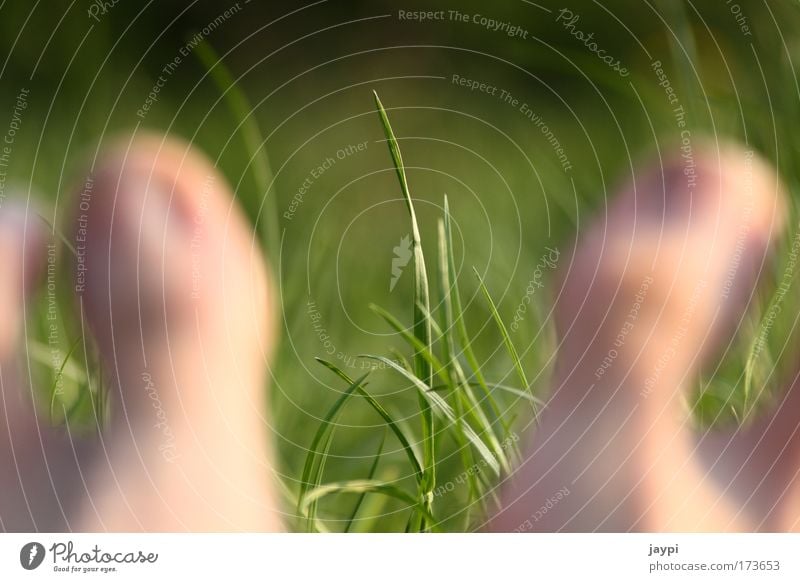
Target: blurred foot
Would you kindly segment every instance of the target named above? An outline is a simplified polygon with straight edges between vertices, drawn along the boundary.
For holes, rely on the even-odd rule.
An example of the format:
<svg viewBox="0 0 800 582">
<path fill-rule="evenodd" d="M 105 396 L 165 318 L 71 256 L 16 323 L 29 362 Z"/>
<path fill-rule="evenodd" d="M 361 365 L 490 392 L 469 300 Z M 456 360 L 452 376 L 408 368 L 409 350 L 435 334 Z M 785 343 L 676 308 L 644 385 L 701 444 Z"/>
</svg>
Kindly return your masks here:
<svg viewBox="0 0 800 582">
<path fill-rule="evenodd" d="M 749 303 L 771 243 L 783 226 L 784 196 L 773 169 L 749 152 L 729 145 L 720 150 L 707 144 L 695 148 L 691 161 L 677 155 L 636 175 L 633 183 L 612 202 L 605 221 L 598 219 L 578 244 L 572 262 L 557 291 L 556 321 L 560 342 L 555 386 L 521 465 L 504 490 L 504 507 L 493 520 L 493 528 L 508 531 L 748 531 L 765 525 L 758 505 L 732 493 L 740 484 L 710 471 L 709 455 L 699 455 L 698 436 L 692 431 L 686 397 L 700 368 L 733 331 Z"/>
<path fill-rule="evenodd" d="M 107 151 L 95 165 L 87 195 L 88 207 L 78 211 L 77 222 L 86 229 L 85 290 L 78 297 L 81 312 L 96 338 L 108 372 L 113 411 L 110 424 L 102 436 L 102 449 L 88 478 L 89 492 L 79 520 L 81 530 L 138 531 L 272 531 L 280 528 L 274 482 L 266 398 L 266 371 L 274 340 L 274 311 L 265 262 L 253 233 L 227 185 L 211 163 L 186 144 L 159 137 L 136 137 Z"/>
<path fill-rule="evenodd" d="M 274 339 L 272 302 L 264 260 L 230 190 L 211 164 L 183 143 L 147 136 L 116 145 L 96 163 L 76 211 L 76 241 L 82 264 L 78 273 L 76 306 L 96 338 L 106 370 L 112 410 L 110 422 L 99 438 L 89 440 L 70 434 L 69 427 L 53 428 L 37 415 L 28 370 L 23 365 L 20 331 L 31 292 L 46 260 L 42 223 L 31 210 L 8 204 L 0 209 L 0 431 L 0 528 L 6 531 L 274 531 L 280 528 L 268 431 L 265 370 Z"/>
</svg>

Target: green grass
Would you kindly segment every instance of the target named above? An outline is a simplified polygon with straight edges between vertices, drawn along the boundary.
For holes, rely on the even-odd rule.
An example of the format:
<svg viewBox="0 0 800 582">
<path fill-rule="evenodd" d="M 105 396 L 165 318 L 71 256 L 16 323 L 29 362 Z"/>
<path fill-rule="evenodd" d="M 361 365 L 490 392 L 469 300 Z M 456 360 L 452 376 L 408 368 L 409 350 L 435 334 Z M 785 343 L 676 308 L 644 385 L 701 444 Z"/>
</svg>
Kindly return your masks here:
<svg viewBox="0 0 800 582">
<path fill-rule="evenodd" d="M 487 499 L 498 478 L 511 470 L 512 440 L 508 423 L 502 422 L 498 405 L 482 374 L 471 350 L 456 285 L 448 201 L 444 200 L 444 217 L 438 221 L 438 312 L 432 311 L 428 276 L 418 221 L 399 145 L 385 109 L 376 92 L 375 102 L 408 213 L 412 234 L 414 289 L 410 308 L 414 322 L 408 332 L 397 317 L 375 305 L 372 309 L 404 339 L 413 354 L 413 367 L 378 354 L 359 356 L 382 363 L 404 386 L 418 392 L 419 430 L 414 432 L 404 428 L 365 389 L 366 374 L 355 381 L 329 361 L 319 360 L 348 386 L 325 416 L 310 445 L 301 479 L 297 510 L 304 518 L 307 531 L 314 531 L 320 519 L 318 502 L 322 497 L 357 493 L 359 500 L 349 519 L 342 524 L 342 531 L 350 531 L 366 494 L 389 496 L 407 504 L 408 517 L 405 532 L 438 531 L 449 516 L 438 515 L 436 499 L 438 456 L 441 451 L 440 440 L 451 440 L 455 445 L 469 484 L 466 510 L 462 517 L 464 529 L 470 529 L 487 517 Z M 363 397 L 385 422 L 406 453 L 410 470 L 414 477 L 413 489 L 407 491 L 395 483 L 373 478 L 384 448 L 383 440 L 367 474 L 361 479 L 322 484 L 322 477 L 336 420 L 345 404 L 354 396 Z M 487 289 L 481 281 L 480 286 L 517 369 L 523 390 L 528 390 L 529 385 L 517 353 Z M 483 398 L 479 398 L 468 378 L 478 378 Z M 422 455 L 412 448 L 411 442 L 421 443 Z M 447 485 L 438 491 L 449 491 Z"/>
<path fill-rule="evenodd" d="M 53 227 L 53 240 L 48 250 L 48 260 L 44 285 L 34 298 L 33 316 L 28 324 L 27 349 L 30 372 L 38 407 L 53 426 L 69 426 L 73 434 L 91 434 L 104 426 L 109 413 L 107 391 L 103 378 L 103 370 L 93 338 L 82 326 L 75 307 L 76 298 L 60 291 L 64 288 L 72 289 L 71 272 L 56 268 L 64 259 L 64 254 L 71 258 L 75 252 L 64 235 Z"/>
<path fill-rule="evenodd" d="M 663 144 L 676 137 L 674 119 L 636 41 L 662 61 L 688 109 L 694 134 L 715 133 L 741 140 L 776 164 L 792 195 L 787 231 L 767 269 L 763 287 L 731 343 L 722 347 L 719 364 L 696 378 L 696 392 L 687 404 L 699 426 L 745 423 L 772 400 L 795 367 L 800 294 L 790 253 L 800 227 L 796 202 L 800 181 L 800 150 L 795 133 L 800 121 L 796 64 L 800 58 L 800 11 L 795 3 L 742 3 L 753 26 L 756 55 L 720 6 L 654 1 L 663 23 L 642 4 L 602 3 L 624 19 L 637 39 L 606 33 L 617 25 L 601 10 L 579 5 L 586 28 L 594 27 L 606 48 L 631 63 L 632 77 L 619 79 L 527 5 L 508 11 L 570 60 L 538 45 L 516 43 L 469 28 L 455 29 L 452 45 L 480 48 L 514 63 L 517 69 L 485 56 L 442 49 L 412 69 L 439 75 L 463 71 L 499 84 L 543 113 L 569 151 L 576 170 L 567 177 L 553 160 L 550 147 L 509 105 L 436 82 L 408 80 L 406 62 L 381 53 L 379 63 L 346 59 L 315 69 L 342 37 L 329 39 L 308 58 L 312 73 L 290 83 L 297 70 L 263 67 L 239 78 L 228 70 L 246 71 L 251 59 L 201 46 L 196 70 L 187 59 L 147 123 L 191 136 L 218 161 L 257 228 L 280 284 L 283 343 L 271 368 L 271 411 L 275 421 L 283 490 L 299 531 L 466 531 L 480 524 L 493 503 L 493 484 L 516 463 L 518 442 L 546 395 L 555 342 L 549 313 L 551 297 L 538 293 L 518 332 L 506 328 L 545 245 L 559 245 L 565 258 L 574 233 L 602 212 L 618 181 L 629 177 L 628 155 L 639 162 L 656 137 Z M 48 341 L 50 299 L 44 290 L 31 326 L 30 356 L 41 407 L 55 423 L 92 431 L 109 407 L 92 343 L 80 324 L 71 294 L 69 248 L 59 243 L 56 308 L 58 336 L 53 346 Z M 43 166 L 41 159 L 64 159 L 63 143 L 82 140 L 92 147 L 102 129 L 130 130 L 132 116 L 154 79 L 137 69 L 117 111 L 109 111 L 108 96 L 120 91 L 123 76 L 116 70 L 101 76 L 97 92 L 87 95 L 88 76 L 66 84 L 54 109 L 72 114 L 88 95 L 86 111 L 97 112 L 74 126 L 71 115 L 54 116 L 45 129 L 32 113 L 24 127 L 43 131 L 41 153 L 34 139 L 17 143 L 16 160 L 41 158 L 34 177 L 47 196 L 68 189 L 59 169 Z M 369 140 L 368 151 L 333 168 L 303 202 L 302 215 L 289 224 L 280 215 L 311 168 L 346 142 Z M 386 294 L 390 246 L 410 232 L 414 256 L 395 292 Z M 305 304 L 312 292 L 342 360 L 324 351 L 309 322 Z M 54 95 L 74 46 L 67 43 L 51 62 L 44 58 L 39 76 L 51 71 L 52 79 L 32 95 Z M 110 33 L 106 43 L 90 35 L 91 56 L 77 55 L 84 71 L 116 40 Z M 363 228 L 352 211 L 385 202 Z M 395 105 L 388 110 L 365 89 L 375 87 Z M 246 96 L 270 94 L 271 99 L 254 109 Z M 174 54 L 175 43 L 166 45 L 154 71 Z M 125 74 L 141 52 L 138 44 L 130 61 L 121 60 Z M 199 89 L 184 101 L 184 91 L 197 80 Z M 772 16 L 783 25 L 781 37 L 772 23 Z M 28 83 L 27 70 L 15 86 Z M 520 69 L 536 73 L 542 85 Z M 322 105 L 311 101 L 330 93 Z M 547 88 L 564 98 L 569 110 Z M 31 179 L 26 168 L 17 177 Z"/>
</svg>

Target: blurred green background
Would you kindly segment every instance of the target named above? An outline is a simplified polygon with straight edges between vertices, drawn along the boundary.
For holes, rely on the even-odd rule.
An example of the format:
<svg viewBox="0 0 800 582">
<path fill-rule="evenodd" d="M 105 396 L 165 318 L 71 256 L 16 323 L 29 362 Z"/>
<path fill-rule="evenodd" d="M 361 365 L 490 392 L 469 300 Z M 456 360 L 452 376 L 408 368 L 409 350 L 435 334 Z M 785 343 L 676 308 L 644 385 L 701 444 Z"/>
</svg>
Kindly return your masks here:
<svg viewBox="0 0 800 582">
<path fill-rule="evenodd" d="M 568 264 L 573 240 L 639 163 L 679 142 L 680 136 L 671 105 L 651 64 L 660 60 L 695 137 L 737 138 L 773 161 L 793 194 L 797 185 L 800 104 L 795 59 L 800 58 L 800 7 L 793 1 L 536 2 L 458 2 L 322 1 L 314 3 L 142 2 L 93 3 L 83 2 L 5 2 L 0 9 L 3 88 L 0 103 L 10 119 L 20 89 L 31 91 L 8 167 L 8 182 L 32 187 L 56 225 L 70 208 L 69 192 L 81 178 L 87 158 L 121 132 L 152 130 L 173 133 L 191 141 L 219 163 L 254 222 L 273 196 L 278 210 L 281 249 L 271 251 L 280 293 L 283 340 L 271 369 L 271 406 L 282 481 L 295 494 L 309 440 L 343 385 L 313 359 L 326 356 L 360 375 L 363 364 L 355 355 L 404 349 L 396 334 L 368 308 L 375 302 L 411 323 L 411 272 L 404 273 L 390 291 L 394 250 L 411 231 L 372 100 L 372 89 L 381 95 L 401 144 L 427 250 L 435 251 L 435 230 L 445 192 L 452 208 L 462 293 L 477 354 L 494 382 L 514 384 L 512 368 L 470 270 L 481 272 L 506 321 L 511 322 L 546 248 L 560 250 L 559 263 Z M 742 373 L 774 285 L 767 281 L 761 302 L 726 353 L 721 368 L 701 379 L 697 419 L 704 423 L 736 421 L 745 412 Z M 276 178 L 266 193 L 258 190 L 237 120 L 188 44 L 199 31 L 218 54 L 252 104 Z M 362 478 L 385 432 L 380 419 L 366 406 L 355 401 L 339 421 L 324 479 Z M 544 290 L 535 296 L 541 318 L 531 308 L 512 335 L 538 396 L 544 397 L 553 348 L 546 332 L 549 298 Z M 751 361 L 754 388 L 767 394 L 790 371 L 795 352 L 787 346 L 796 322 L 797 289 L 793 289 L 780 321 L 769 331 L 770 348 Z M 388 372 L 379 372 L 370 384 L 386 406 L 413 424 L 416 395 Z M 355 529 L 402 530 L 406 521 L 401 502 L 380 500 L 365 510 Z M 563 8 L 580 17 L 573 29 L 595 34 L 593 40 L 630 72 L 624 77 L 605 64 L 558 19 Z M 384 479 L 409 479 L 409 470 L 398 447 L 389 441 L 377 472 Z M 499 396 L 521 435 L 531 424 L 531 406 L 508 392 Z M 353 499 L 341 497 L 325 503 L 322 512 L 331 530 L 352 510 Z M 466 502 L 459 489 L 436 502 L 448 528 L 464 528 L 459 520 L 445 520 Z M 442 482 L 461 472 L 452 443 L 443 442 Z M 400 19 L 400 11 L 444 11 L 445 19 L 419 22 Z M 475 14 L 520 27 L 515 37 L 473 21 Z M 498 88 L 494 95 L 453 83 L 454 75 Z M 138 115 L 161 76 L 163 85 L 148 111 Z M 522 103 L 537 114 L 549 132 L 523 114 Z M 467 15 L 467 22 L 449 18 L 451 9 Z M 301 202 L 286 216 L 305 181 Z M 163 69 L 178 56 L 181 62 L 167 74 Z M 780 274 L 781 253 L 772 269 Z"/>
</svg>

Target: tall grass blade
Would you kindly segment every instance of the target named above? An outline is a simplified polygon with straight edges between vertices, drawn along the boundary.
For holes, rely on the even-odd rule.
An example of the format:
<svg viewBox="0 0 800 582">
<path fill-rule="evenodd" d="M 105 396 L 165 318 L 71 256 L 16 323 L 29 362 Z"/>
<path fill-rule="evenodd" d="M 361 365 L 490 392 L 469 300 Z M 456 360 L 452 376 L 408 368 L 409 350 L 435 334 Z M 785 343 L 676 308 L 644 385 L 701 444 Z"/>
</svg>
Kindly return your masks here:
<svg viewBox="0 0 800 582">
<path fill-rule="evenodd" d="M 451 223 L 451 217 L 448 198 L 444 196 L 444 223 L 448 268 L 448 278 L 451 283 L 449 296 L 453 314 L 453 319 L 464 356 L 471 369 L 472 373 L 482 390 L 494 416 L 491 423 L 498 422 L 502 425 L 505 439 L 510 432 L 510 427 L 505 421 L 498 405 L 484 377 L 479 363 L 472 349 L 470 337 L 467 329 L 459 290 L 457 282 L 457 273 L 455 263 Z"/>
<path fill-rule="evenodd" d="M 443 343 L 443 349 L 455 395 L 456 407 L 460 421 L 466 411 L 479 429 L 493 451 L 504 471 L 508 471 L 510 467 L 502 446 L 494 431 L 492 424 L 485 414 L 482 407 L 475 397 L 457 358 L 457 354 L 452 296 L 453 283 L 450 278 L 448 239 L 444 220 L 440 220 L 438 224 L 439 244 L 439 270 L 440 294 L 443 306 L 442 312 Z M 477 478 L 472 484 L 478 490 Z M 464 466 L 472 467 L 472 463 Z M 447 202 L 445 197 L 445 208 Z"/>
<path fill-rule="evenodd" d="M 452 305 L 450 299 L 450 283 L 443 221 L 440 219 L 437 224 L 439 244 L 439 297 L 443 306 L 440 310 L 442 320 L 441 333 L 443 357 L 447 365 L 447 389 L 453 396 L 457 422 L 454 436 L 457 444 L 463 467 L 475 467 L 474 455 L 468 444 L 464 428 L 465 416 L 463 377 L 455 357 L 456 351 L 452 321 Z M 480 504 L 483 497 L 479 481 L 474 473 L 468 471 L 469 499 L 465 513 L 465 523 L 469 524 L 471 520 L 471 515 L 476 502 Z"/>
<path fill-rule="evenodd" d="M 698 109 L 704 102 L 700 95 L 701 87 L 697 74 L 693 74 L 700 65 L 694 34 L 684 0 L 659 0 L 659 9 L 667 25 L 666 35 L 674 66 L 683 87 L 683 93 L 687 95 L 686 106 L 689 122 L 695 125 L 699 124 Z"/>
<path fill-rule="evenodd" d="M 392 128 L 385 109 L 377 93 L 373 92 L 375 103 L 377 109 L 410 218 L 412 230 L 412 246 L 414 261 L 414 336 L 431 351 L 431 320 L 427 315 L 430 311 L 430 300 L 428 279 L 420 232 L 399 145 Z M 420 397 L 419 401 L 423 426 L 424 485 L 422 495 L 426 504 L 426 509 L 430 512 L 435 484 L 436 467 L 435 458 L 435 421 L 427 399 Z M 414 359 L 414 368 L 417 377 L 422 379 L 427 386 L 432 387 L 433 383 L 430 365 L 422 352 L 416 352 Z M 419 304 L 425 309 L 420 309 Z"/>
<path fill-rule="evenodd" d="M 260 196 L 265 196 L 265 204 L 261 211 L 259 226 L 266 249 L 266 254 L 271 257 L 277 257 L 280 249 L 280 240 L 277 205 L 277 197 L 273 186 L 271 196 L 270 190 L 274 180 L 268 155 L 265 148 L 265 143 L 251 106 L 246 96 L 236 83 L 230 71 L 207 40 L 201 39 L 195 50 L 200 62 L 206 69 L 214 82 L 223 94 L 225 102 L 233 118 L 241 124 L 243 143 L 250 156 L 250 164 L 254 181 Z"/>
</svg>

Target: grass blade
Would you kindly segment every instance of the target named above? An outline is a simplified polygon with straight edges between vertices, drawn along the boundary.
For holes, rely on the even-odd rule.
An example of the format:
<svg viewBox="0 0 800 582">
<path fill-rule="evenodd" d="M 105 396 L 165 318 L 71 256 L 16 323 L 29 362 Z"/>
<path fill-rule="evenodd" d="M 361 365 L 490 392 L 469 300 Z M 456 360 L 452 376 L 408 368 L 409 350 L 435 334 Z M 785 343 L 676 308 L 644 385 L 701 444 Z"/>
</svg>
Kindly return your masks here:
<svg viewBox="0 0 800 582">
<path fill-rule="evenodd" d="M 422 480 L 423 472 L 415 453 L 399 424 L 393 419 L 379 402 L 361 386 L 357 386 L 356 390 L 366 401 L 381 417 L 387 424 L 390 430 L 394 433 L 404 450 L 414 470 L 418 482 Z M 347 374 L 335 365 L 327 361 L 320 358 L 315 359 L 350 385 L 356 384 Z"/>
<path fill-rule="evenodd" d="M 696 43 L 690 20 L 684 0 L 660 0 L 658 4 L 662 16 L 666 22 L 665 32 L 674 66 L 675 71 L 680 79 L 683 91 L 686 96 L 685 105 L 688 115 L 689 123 L 699 124 L 698 111 L 705 101 L 701 96 L 701 87 L 696 67 L 700 64 Z"/>
<path fill-rule="evenodd" d="M 298 511 L 303 515 L 307 506 L 305 502 L 307 492 L 312 485 L 318 482 L 318 477 L 321 472 L 319 463 L 325 464 L 323 460 L 317 461 L 318 453 L 321 443 L 326 449 L 329 445 L 330 436 L 333 426 L 333 422 L 350 396 L 360 387 L 369 374 L 368 371 L 355 381 L 351 383 L 347 390 L 338 398 L 330 409 L 314 436 L 308 450 L 300 484 L 300 491 L 298 497 Z M 313 519 L 309 519 L 309 526 L 313 524 Z"/>
<path fill-rule="evenodd" d="M 336 425 L 332 425 L 330 429 L 323 437 L 321 443 L 321 451 L 318 462 L 312 474 L 309 483 L 309 490 L 321 486 L 325 469 L 336 429 Z M 312 532 L 318 522 L 317 512 L 318 506 L 317 501 L 313 501 L 306 507 L 306 517 L 307 531 Z"/>
<path fill-rule="evenodd" d="M 478 271 L 473 266 L 473 271 L 478 279 L 480 288 L 486 300 L 493 318 L 502 336 L 504 344 L 512 360 L 515 369 L 522 385 L 523 389 L 529 390 L 530 386 L 528 381 L 518 354 L 508 333 L 507 329 L 500 316 L 496 306 Z M 538 418 L 538 409 L 534 404 L 533 409 L 535 418 Z"/>
<path fill-rule="evenodd" d="M 66 367 L 73 353 L 80 343 L 83 338 L 79 336 L 73 343 L 66 354 L 58 370 L 57 370 L 51 385 L 51 393 L 49 413 L 51 422 L 54 422 L 54 411 L 56 400 L 58 397 L 58 386 L 60 381 L 63 376 L 65 367 Z M 86 393 L 82 391 L 79 397 Z"/>
<path fill-rule="evenodd" d="M 439 297 L 444 307 L 440 311 L 442 315 L 442 325 L 443 333 L 439 334 L 442 340 L 443 357 L 447 364 L 447 387 L 454 397 L 457 420 L 456 430 L 454 435 L 463 466 L 468 467 L 475 466 L 474 456 L 467 442 L 464 426 L 464 394 L 460 381 L 464 375 L 460 373 L 460 366 L 455 358 L 456 350 L 453 336 L 452 313 L 452 304 L 450 300 L 450 282 L 443 222 L 441 218 L 437 224 L 439 239 Z M 481 503 L 483 495 L 479 481 L 473 472 L 468 472 L 469 496 L 470 501 Z M 469 524 L 475 503 L 469 503 L 465 513 L 465 523 Z"/>
<path fill-rule="evenodd" d="M 280 241 L 277 204 L 277 197 L 273 187 L 272 196 L 269 191 L 274 179 L 262 134 L 253 114 L 253 110 L 248 100 L 237 84 L 231 73 L 208 42 L 203 38 L 196 47 L 195 51 L 201 63 L 221 92 L 232 116 L 240 123 L 244 146 L 250 157 L 253 178 L 260 195 L 265 197 L 265 203 L 260 215 L 259 225 L 268 257 L 278 257 Z"/>
<path fill-rule="evenodd" d="M 487 440 L 504 471 L 510 471 L 510 466 L 503 448 L 494 431 L 492 424 L 486 416 L 470 387 L 462 368 L 457 358 L 456 342 L 453 318 L 454 314 L 451 293 L 453 287 L 450 277 L 449 258 L 448 241 L 445 222 L 440 220 L 439 225 L 440 293 L 444 308 L 442 309 L 444 334 L 443 349 L 456 400 L 456 406 L 460 422 L 465 410 L 468 411 L 470 417 Z M 445 197 L 445 208 L 448 202 Z"/>
<path fill-rule="evenodd" d="M 382 455 L 386 439 L 386 431 L 384 431 L 382 438 L 367 477 L 367 481 L 373 481 Z M 352 525 L 355 520 L 367 494 L 367 491 L 361 493 L 356 503 L 349 519 L 344 529 L 344 533 L 349 533 Z"/>
<path fill-rule="evenodd" d="M 483 392 L 494 416 L 492 423 L 500 422 L 503 427 L 505 439 L 509 434 L 510 428 L 505 421 L 498 405 L 481 371 L 481 367 L 472 349 L 463 311 L 457 280 L 452 237 L 451 218 L 448 199 L 445 195 L 444 202 L 444 223 L 448 268 L 448 278 L 451 283 L 449 296 L 452 309 L 452 316 L 464 355 L 471 369 L 472 373 Z"/>
<path fill-rule="evenodd" d="M 409 213 L 412 230 L 412 246 L 414 261 L 414 336 L 431 351 L 431 320 L 428 316 L 430 309 L 429 284 L 417 218 L 410 192 L 400 149 L 386 112 L 377 92 L 373 92 L 375 103 L 383 128 L 404 199 Z M 429 512 L 432 501 L 436 470 L 435 459 L 435 421 L 427 400 L 421 396 L 419 400 L 423 427 L 424 487 L 423 496 Z M 430 365 L 422 352 L 416 352 L 414 359 L 415 374 L 429 386 L 433 385 Z"/>
<path fill-rule="evenodd" d="M 320 486 L 308 492 L 302 504 L 303 511 L 310 504 L 328 495 L 344 493 L 354 493 L 358 494 L 371 493 L 381 494 L 407 503 L 411 509 L 419 513 L 430 523 L 435 523 L 435 519 L 431 513 L 408 493 L 397 487 L 377 480 L 352 480 L 348 481 L 335 482 Z"/>
<path fill-rule="evenodd" d="M 407 179 L 400 149 L 386 112 L 377 94 L 373 94 L 387 140 L 387 142 L 410 218 L 412 230 L 412 244 L 414 260 L 414 335 L 424 344 L 430 346 L 430 340 L 432 333 L 430 320 L 417 304 L 421 305 L 425 310 L 430 311 L 430 300 L 428 279 L 418 222 L 409 189 Z M 427 361 L 420 355 L 415 362 L 417 375 L 428 383 L 431 375 Z"/>
<path fill-rule="evenodd" d="M 390 313 L 379 306 L 370 303 L 370 309 L 387 322 L 415 351 L 423 356 L 429 363 L 434 373 L 440 377 L 443 381 L 447 382 L 448 378 L 442 362 L 431 352 L 430 347 L 424 344 L 404 327 L 401 322 Z"/>
<path fill-rule="evenodd" d="M 431 408 L 442 416 L 450 423 L 454 425 L 458 422 L 451 406 L 436 392 L 430 389 L 417 377 L 399 365 L 385 357 L 369 355 L 363 355 L 363 357 L 379 361 L 393 369 L 411 382 L 418 390 L 421 396 L 427 400 Z M 469 425 L 464 422 L 463 426 L 465 435 L 475 447 L 481 456 L 498 476 L 500 473 L 500 468 L 497 460 L 484 443 Z"/>
</svg>

